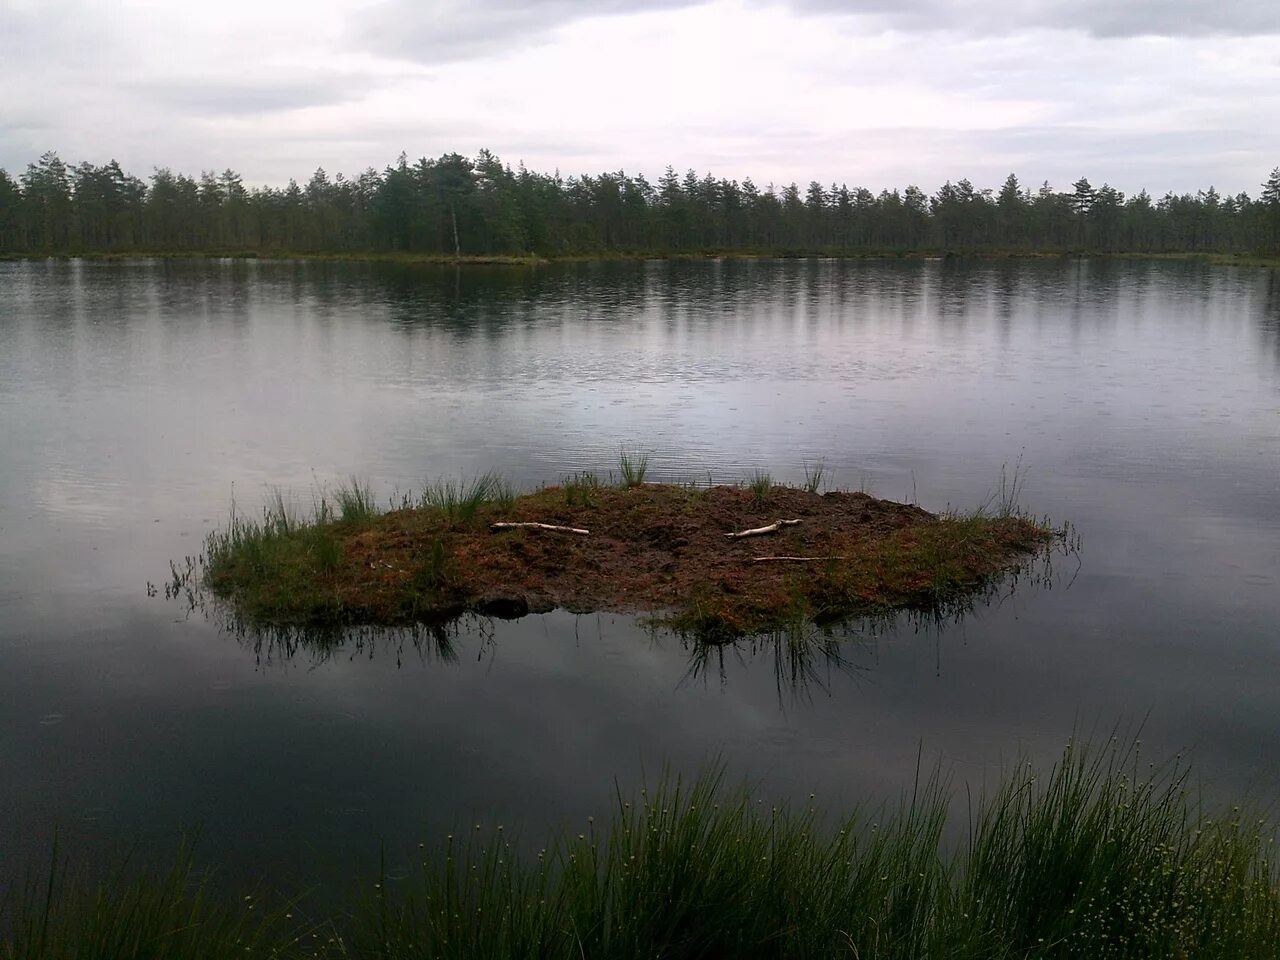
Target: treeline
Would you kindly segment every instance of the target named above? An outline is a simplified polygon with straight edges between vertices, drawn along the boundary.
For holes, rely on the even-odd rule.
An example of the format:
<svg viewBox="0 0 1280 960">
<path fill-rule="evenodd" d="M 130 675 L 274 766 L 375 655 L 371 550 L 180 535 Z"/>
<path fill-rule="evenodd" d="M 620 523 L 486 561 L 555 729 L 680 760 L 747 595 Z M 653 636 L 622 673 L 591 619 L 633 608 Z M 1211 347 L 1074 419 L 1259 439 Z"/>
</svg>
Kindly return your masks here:
<svg viewBox="0 0 1280 960">
<path fill-rule="evenodd" d="M 930 250 L 1280 253 L 1280 168 L 1273 170 L 1257 197 L 1220 195 L 1215 189 L 1153 198 L 1145 190 L 1133 196 L 1081 179 L 1066 190 L 1024 187 L 1012 173 L 999 189 L 979 189 L 966 179 L 947 183 L 930 196 L 916 186 L 878 192 L 842 185 L 759 185 L 668 170 L 657 182 L 620 172 L 565 177 L 506 166 L 486 150 L 473 159 L 454 153 L 410 163 L 404 155 L 381 172 L 370 169 L 352 179 L 318 170 L 303 186 L 292 180 L 285 188 L 246 187 L 238 174 L 205 172 L 197 178 L 159 168 L 144 181 L 123 171 L 118 163 L 69 165 L 49 152 L 16 177 L 0 169 L 0 254 L 127 252 L 398 252 L 443 255 L 554 255 L 697 251 L 854 252 Z"/>
</svg>

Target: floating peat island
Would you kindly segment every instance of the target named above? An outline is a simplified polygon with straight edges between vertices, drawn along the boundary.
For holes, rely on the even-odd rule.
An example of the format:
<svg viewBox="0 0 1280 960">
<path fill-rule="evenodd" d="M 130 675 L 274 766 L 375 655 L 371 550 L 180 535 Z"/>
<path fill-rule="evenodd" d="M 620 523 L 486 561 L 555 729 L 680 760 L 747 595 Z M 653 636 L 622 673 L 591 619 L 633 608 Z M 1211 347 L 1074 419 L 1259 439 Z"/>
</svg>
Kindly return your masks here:
<svg viewBox="0 0 1280 960">
<path fill-rule="evenodd" d="M 468 611 L 503 618 L 562 608 L 577 612 L 610 611 L 652 614 L 671 627 L 714 641 L 776 630 L 801 622 L 827 623 L 956 601 L 982 588 L 1054 539 L 1055 531 L 1011 509 L 940 514 L 856 492 L 826 492 L 774 484 L 761 474 L 747 486 L 696 487 L 639 482 L 644 470 L 624 467 L 624 482 L 614 485 L 584 473 L 555 486 L 518 496 L 493 475 L 462 484 L 441 484 L 390 512 L 378 512 L 367 487 L 352 485 L 319 502 L 311 520 L 298 521 L 279 499 L 259 522 L 236 518 L 206 543 L 204 586 L 231 604 L 240 617 L 264 625 L 305 627 L 344 624 L 392 626 L 447 621 Z"/>
</svg>

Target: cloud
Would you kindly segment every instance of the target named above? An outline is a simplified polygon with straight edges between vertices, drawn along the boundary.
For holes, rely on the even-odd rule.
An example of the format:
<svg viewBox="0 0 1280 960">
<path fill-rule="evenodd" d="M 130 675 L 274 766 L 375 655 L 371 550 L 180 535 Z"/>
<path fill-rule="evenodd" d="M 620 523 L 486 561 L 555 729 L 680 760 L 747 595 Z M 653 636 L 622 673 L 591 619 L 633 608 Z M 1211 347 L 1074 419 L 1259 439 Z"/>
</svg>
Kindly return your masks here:
<svg viewBox="0 0 1280 960">
<path fill-rule="evenodd" d="M 506 161 L 570 175 L 622 169 L 654 178 L 668 164 L 760 184 L 835 180 L 877 189 L 915 183 L 930 191 L 948 177 L 995 187 L 1011 169 L 1033 186 L 1046 178 L 1061 186 L 1083 175 L 1126 191 L 1255 190 L 1280 155 L 1280 132 L 1258 120 L 1280 112 L 1280 64 L 1275 35 L 1243 36 L 1275 29 L 1261 4 L 1229 0 L 1207 9 L 1178 0 L 1034 1 L 1005 7 L 978 0 L 526 0 L 276 0 L 228 0 L 206 7 L 162 0 L 0 0 L 0 165 L 18 171 L 49 148 L 71 161 L 116 159 L 141 176 L 159 165 L 186 172 L 233 167 L 250 183 L 280 185 L 322 166 L 331 173 L 384 167 L 404 149 L 411 158 L 490 148 Z"/>
<path fill-rule="evenodd" d="M 415 0 L 384 0 L 359 12 L 352 20 L 352 29 L 362 42 L 377 53 L 425 64 L 440 64 L 509 52 L 546 42 L 558 28 L 586 18 L 650 12 L 698 5 L 699 0 L 442 0 L 426 3 Z"/>
<path fill-rule="evenodd" d="M 999 36 L 1030 30 L 1072 31 L 1100 38 L 1138 37 L 1259 36 L 1280 33 L 1273 0 L 1093 0 L 1023 0 L 1015 4 L 996 4 L 986 0 L 752 0 L 754 7 L 780 7 L 818 16 L 861 19 L 869 29 L 909 32 L 952 32 L 970 35 Z M 557 29 L 587 18 L 652 12 L 703 5 L 703 0 L 464 0 L 383 0 L 352 15 L 349 26 L 361 42 L 377 53 L 425 64 L 440 64 L 501 54 L 547 42 Z"/>
<path fill-rule="evenodd" d="M 1152 36 L 1179 37 L 1214 36 L 1256 36 L 1280 34 L 1280 24 L 1274 0 L 1105 0 L 1022 0 L 1007 5 L 986 0 L 787 0 L 788 5 L 799 12 L 827 15 L 865 17 L 878 27 L 908 32 L 949 31 L 988 36 L 1040 29 L 1078 32 L 1101 38 Z"/>
<path fill-rule="evenodd" d="M 111 68 L 127 65 L 134 54 L 130 36 L 120 30 L 120 23 L 78 0 L 51 0 L 46 4 L 16 3 L 11 0 L 0 0 L 0 80 L 19 73 L 38 76 L 46 86 L 56 87 L 69 76 L 76 76 L 89 67 Z M 7 90 L 1 100 L 13 98 Z"/>
<path fill-rule="evenodd" d="M 373 84 L 369 77 L 348 78 L 323 75 L 308 78 L 286 77 L 265 77 L 255 80 L 218 77 L 194 78 L 166 78 L 128 83 L 126 88 L 154 103 L 161 103 L 185 113 L 211 117 L 257 115 L 341 103 L 366 94 Z"/>
</svg>

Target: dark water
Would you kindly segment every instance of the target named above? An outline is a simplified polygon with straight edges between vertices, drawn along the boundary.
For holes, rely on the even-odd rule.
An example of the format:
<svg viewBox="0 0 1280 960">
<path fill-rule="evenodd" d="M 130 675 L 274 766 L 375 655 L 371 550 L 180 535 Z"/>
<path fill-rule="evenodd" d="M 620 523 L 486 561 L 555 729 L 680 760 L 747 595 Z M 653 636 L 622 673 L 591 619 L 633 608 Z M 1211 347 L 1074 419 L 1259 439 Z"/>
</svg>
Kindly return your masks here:
<svg viewBox="0 0 1280 960">
<path fill-rule="evenodd" d="M 1280 800 L 1280 274 L 1176 264 L 735 263 L 592 265 L 522 271 L 230 262 L 226 263 L 0 264 L 0 858 L 7 866 L 44 855 L 55 828 L 72 852 L 167 851 L 183 828 L 201 827 L 203 853 L 231 878 L 335 877 L 375 869 L 381 839 L 393 874 L 449 826 L 497 817 L 535 836 L 606 810 L 615 775 L 627 787 L 666 764 L 689 771 L 715 755 L 777 797 L 817 794 L 829 804 L 893 796 L 912 782 L 917 763 L 941 762 L 960 780 L 988 780 L 1017 752 L 1050 759 L 1072 731 L 1145 720 L 1143 753 L 1190 751 L 1211 795 Z M 798 480 L 804 461 L 824 457 L 838 483 L 933 507 L 980 503 L 1019 456 L 1027 469 L 1023 505 L 1076 525 L 1084 548 L 1047 587 L 1027 587 L 948 626 L 911 625 L 844 644 L 848 670 L 824 670 L 799 690 L 778 673 L 772 650 L 741 650 L 692 674 L 689 650 L 622 617 L 555 615 L 461 629 L 449 649 L 369 637 L 324 654 L 260 647 L 145 591 L 225 517 L 231 498 L 251 510 L 275 484 L 301 492 L 356 474 L 384 493 L 494 467 L 522 485 L 553 482 L 572 468 L 610 466 L 621 443 L 652 449 L 657 478 L 738 480 L 757 467 Z"/>
</svg>

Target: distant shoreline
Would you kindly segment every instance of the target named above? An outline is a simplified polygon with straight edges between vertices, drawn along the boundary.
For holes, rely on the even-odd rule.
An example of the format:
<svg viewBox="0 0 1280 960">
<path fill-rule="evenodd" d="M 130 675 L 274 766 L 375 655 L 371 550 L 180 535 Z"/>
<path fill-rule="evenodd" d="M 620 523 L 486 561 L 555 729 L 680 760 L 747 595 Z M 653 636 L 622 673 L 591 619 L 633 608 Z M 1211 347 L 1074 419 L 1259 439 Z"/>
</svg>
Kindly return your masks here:
<svg viewBox="0 0 1280 960">
<path fill-rule="evenodd" d="M 0 253 L 0 262 L 54 260 L 122 261 L 146 259 L 173 260 L 212 260 L 219 259 L 372 263 L 444 266 L 509 266 L 532 267 L 561 263 L 601 263 L 605 262 L 811 259 L 866 260 L 1076 260 L 1080 259 L 1193 262 L 1244 267 L 1280 268 L 1280 258 L 1243 254 L 1192 252 L 1141 253 L 1080 250 L 1052 251 L 972 249 L 931 249 L 850 251 L 832 250 L 771 250 L 619 251 L 605 253 L 550 255 L 471 255 L 455 256 L 407 252 L 330 251 L 326 252 L 228 250 L 209 249 L 196 251 L 97 251 L 42 253 Z"/>
</svg>

